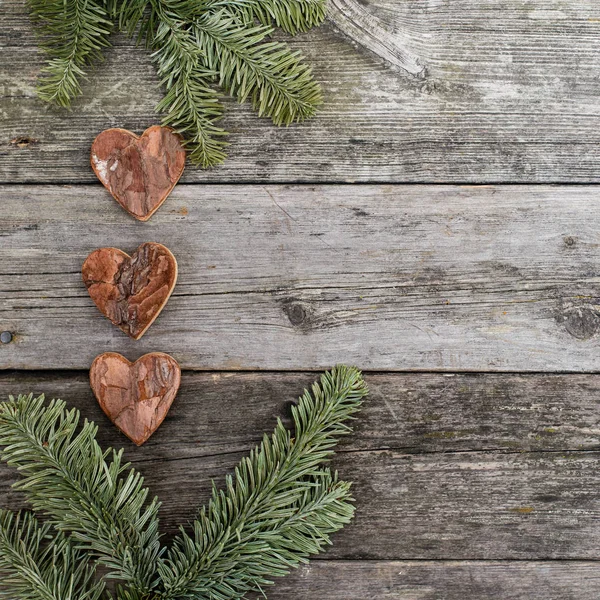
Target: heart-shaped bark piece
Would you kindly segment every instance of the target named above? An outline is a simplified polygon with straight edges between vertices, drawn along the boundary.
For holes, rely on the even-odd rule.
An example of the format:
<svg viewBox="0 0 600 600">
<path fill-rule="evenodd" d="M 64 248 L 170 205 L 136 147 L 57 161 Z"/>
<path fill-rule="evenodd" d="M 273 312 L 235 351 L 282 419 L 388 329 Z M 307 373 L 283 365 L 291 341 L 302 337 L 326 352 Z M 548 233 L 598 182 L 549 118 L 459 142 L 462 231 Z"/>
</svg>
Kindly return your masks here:
<svg viewBox="0 0 600 600">
<path fill-rule="evenodd" d="M 151 242 L 141 244 L 131 257 L 117 248 L 101 248 L 91 253 L 84 262 L 82 269 L 83 280 L 91 297 L 101 312 L 123 331 L 135 339 L 139 339 L 158 316 L 171 294 L 177 280 L 177 263 L 175 257 L 165 246 Z"/>
<path fill-rule="evenodd" d="M 97 357 L 90 368 L 90 384 L 102 410 L 117 427 L 123 433 L 137 445 L 142 445 L 160 426 L 167 414 L 175 398 L 180 384 L 181 374 L 180 368 L 176 360 L 164 353 L 156 353 L 146 354 L 133 363 L 118 353 L 108 352 Z"/>
<path fill-rule="evenodd" d="M 135 218 L 142 221 L 148 220 L 166 199 L 183 173 L 185 162 L 185 150 L 182 144 L 182 138 L 168 127 L 152 126 L 139 137 L 127 130 L 116 128 L 105 130 L 96 137 L 91 147 L 91 165 L 98 178 L 122 207 Z"/>
</svg>

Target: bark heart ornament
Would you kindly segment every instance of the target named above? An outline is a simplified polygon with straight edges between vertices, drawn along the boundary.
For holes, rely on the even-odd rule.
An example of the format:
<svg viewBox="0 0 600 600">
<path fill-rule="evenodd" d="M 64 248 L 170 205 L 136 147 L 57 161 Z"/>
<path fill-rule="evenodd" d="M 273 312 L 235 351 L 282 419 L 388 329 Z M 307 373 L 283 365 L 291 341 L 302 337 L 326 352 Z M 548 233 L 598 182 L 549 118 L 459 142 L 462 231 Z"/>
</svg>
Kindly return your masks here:
<svg viewBox="0 0 600 600">
<path fill-rule="evenodd" d="M 101 312 L 123 331 L 134 339 L 140 339 L 159 314 L 171 295 L 177 279 L 177 263 L 175 257 L 164 245 L 149 242 L 143 244 L 130 256 L 116 248 L 101 248 L 91 253 L 84 262 L 82 269 L 83 280 L 93 301 Z"/>
<path fill-rule="evenodd" d="M 182 142 L 182 138 L 168 127 L 152 126 L 139 137 L 127 130 L 116 128 L 105 130 L 97 136 L 92 145 L 91 154 L 91 165 L 98 178 L 122 207 L 135 218 L 142 221 L 148 220 L 166 199 L 183 173 L 186 154 Z"/>
<path fill-rule="evenodd" d="M 103 411 L 122 433 L 139 446 L 146 442 L 162 423 L 174 400 L 180 384 L 181 372 L 178 363 L 169 355 L 162 353 L 145 354 L 133 364 L 118 353 L 108 352 L 97 357 L 90 368 L 90 385 Z"/>
</svg>

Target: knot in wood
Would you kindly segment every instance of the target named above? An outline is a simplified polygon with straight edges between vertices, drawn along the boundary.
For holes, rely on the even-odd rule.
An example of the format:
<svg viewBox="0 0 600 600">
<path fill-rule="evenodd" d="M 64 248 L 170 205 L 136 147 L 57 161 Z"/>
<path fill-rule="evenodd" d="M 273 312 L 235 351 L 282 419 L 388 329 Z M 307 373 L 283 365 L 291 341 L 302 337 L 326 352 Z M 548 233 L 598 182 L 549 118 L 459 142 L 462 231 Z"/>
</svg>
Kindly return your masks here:
<svg viewBox="0 0 600 600">
<path fill-rule="evenodd" d="M 284 311 L 288 318 L 291 324 L 296 327 L 305 326 L 308 324 L 308 311 L 305 306 L 301 303 L 296 301 L 290 301 L 284 305 Z"/>
<path fill-rule="evenodd" d="M 585 340 L 592 338 L 600 331 L 600 316 L 599 307 L 596 300 L 588 297 L 562 299 L 557 319 L 565 328 L 569 334 L 578 339 Z"/>
</svg>

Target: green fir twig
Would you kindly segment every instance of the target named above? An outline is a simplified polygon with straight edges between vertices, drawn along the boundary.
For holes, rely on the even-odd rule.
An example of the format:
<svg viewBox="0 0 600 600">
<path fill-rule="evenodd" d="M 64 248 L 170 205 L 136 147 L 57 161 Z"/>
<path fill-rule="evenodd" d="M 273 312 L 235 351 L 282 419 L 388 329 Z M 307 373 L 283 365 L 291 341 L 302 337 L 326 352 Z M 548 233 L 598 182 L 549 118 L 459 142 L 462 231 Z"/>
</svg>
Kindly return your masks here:
<svg viewBox="0 0 600 600">
<path fill-rule="evenodd" d="M 368 392 L 359 370 L 341 366 L 323 375 L 292 409 L 294 432 L 287 430 L 279 420 L 273 434 L 264 438 L 260 446 L 243 459 L 220 491 L 215 485 L 210 503 L 201 509 L 189 530 L 182 528 L 169 548 L 160 544 L 157 499 L 151 501 L 140 474 L 122 462 L 122 452 L 102 451 L 95 440 L 96 426 L 86 421 L 80 424 L 80 413 L 58 399 L 47 404 L 42 397 L 22 396 L 0 404 L 0 443 L 2 460 L 17 468 L 23 476 L 14 486 L 24 492 L 34 511 L 45 517 L 43 525 L 28 513 L 0 512 L 0 597 L 15 600 L 99 600 L 103 595 L 105 578 L 117 579 L 117 600 L 231 600 L 243 598 L 248 592 L 260 590 L 330 544 L 330 535 L 349 522 L 353 514 L 349 483 L 341 481 L 324 465 L 331 457 L 339 437 L 352 431 L 349 424 Z M 96 565 L 108 571 L 102 578 L 95 577 Z"/>
<path fill-rule="evenodd" d="M 323 22 L 326 14 L 326 0 L 28 0 L 33 19 L 40 27 L 42 46 L 49 57 L 38 87 L 40 99 L 67 108 L 73 99 L 81 94 L 81 81 L 85 76 L 87 66 L 100 57 L 113 27 L 142 42 L 151 50 L 165 94 L 156 111 L 164 114 L 163 122 L 182 134 L 192 162 L 208 168 L 222 163 L 226 156 L 225 131 L 217 125 L 223 113 L 218 87 L 242 102 L 249 100 L 260 116 L 269 116 L 276 125 L 287 125 L 312 117 L 322 101 L 321 91 L 301 53 L 271 39 L 274 28 L 280 28 L 291 34 L 307 31 Z"/>
<path fill-rule="evenodd" d="M 108 37 L 112 29 L 112 22 L 103 2 L 94 0 L 28 0 L 33 21 L 37 24 L 42 35 L 40 44 L 48 56 L 48 62 L 42 73 L 37 90 L 40 98 L 45 101 L 61 107 L 69 107 L 72 100 L 81 94 L 80 80 L 85 77 L 85 67 L 101 57 L 103 48 L 109 45 Z"/>
<path fill-rule="evenodd" d="M 0 405 L 0 446 L 4 447 L 0 458 L 10 466 L 16 467 L 23 477 L 13 486 L 24 492 L 34 511 L 46 516 L 58 531 L 68 532 L 75 543 L 93 555 L 101 565 L 109 569 L 108 577 L 123 581 L 132 587 L 147 592 L 153 588 L 156 566 L 161 550 L 159 542 L 158 519 L 159 504 L 156 499 L 147 504 L 148 491 L 143 485 L 143 477 L 121 461 L 124 452 L 102 451 L 95 439 L 97 427 L 86 419 L 80 428 L 80 412 L 74 409 L 67 410 L 64 401 L 54 400 L 46 405 L 43 397 L 20 396 L 18 400 Z"/>
<path fill-rule="evenodd" d="M 33 515 L 24 512 L 15 514 L 10 511 L 0 509 L 0 598 L 26 600 L 99 600 L 104 589 L 104 582 L 95 580 L 95 570 L 90 564 L 90 558 L 74 547 L 70 540 L 62 533 L 53 533 L 50 523 L 40 524 Z"/>
</svg>

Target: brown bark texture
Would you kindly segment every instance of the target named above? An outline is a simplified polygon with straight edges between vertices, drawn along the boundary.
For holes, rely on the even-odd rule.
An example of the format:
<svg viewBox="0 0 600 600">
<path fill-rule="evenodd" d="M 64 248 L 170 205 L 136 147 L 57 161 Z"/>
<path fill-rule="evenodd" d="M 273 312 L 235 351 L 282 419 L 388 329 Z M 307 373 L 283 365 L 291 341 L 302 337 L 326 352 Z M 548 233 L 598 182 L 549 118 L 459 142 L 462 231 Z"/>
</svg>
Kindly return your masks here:
<svg viewBox="0 0 600 600">
<path fill-rule="evenodd" d="M 122 207 L 138 220 L 147 221 L 166 199 L 182 175 L 185 164 L 185 150 L 180 136 L 167 127 L 151 126 L 139 137 L 127 130 L 116 128 L 105 130 L 97 136 L 92 145 L 91 154 L 91 165 L 98 178 Z"/>
<path fill-rule="evenodd" d="M 162 244 L 148 242 L 139 246 L 131 257 L 117 248 L 101 248 L 94 251 L 85 260 L 82 269 L 83 280 L 90 296 L 100 311 L 124 332 L 134 339 L 140 339 L 162 310 L 171 294 L 177 280 L 177 262 L 172 253 Z"/>
<path fill-rule="evenodd" d="M 161 353 L 146 354 L 133 363 L 118 353 L 109 352 L 98 356 L 94 361 L 90 370 L 90 385 L 103 411 L 116 426 L 123 433 L 137 445 L 142 445 L 158 428 L 165 418 L 174 400 L 180 385 L 181 373 L 178 363 L 169 355 Z"/>
</svg>

